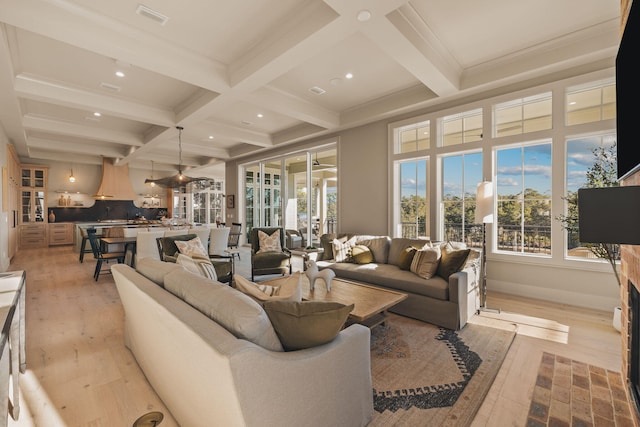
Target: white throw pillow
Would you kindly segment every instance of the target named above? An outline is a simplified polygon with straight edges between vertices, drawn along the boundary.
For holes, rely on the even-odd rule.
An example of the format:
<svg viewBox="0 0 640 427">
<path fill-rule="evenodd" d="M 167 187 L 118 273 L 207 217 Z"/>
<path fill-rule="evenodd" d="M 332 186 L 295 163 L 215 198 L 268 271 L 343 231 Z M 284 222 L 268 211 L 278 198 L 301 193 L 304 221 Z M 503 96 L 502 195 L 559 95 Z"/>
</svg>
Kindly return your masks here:
<svg viewBox="0 0 640 427">
<path fill-rule="evenodd" d="M 174 241 L 180 253 L 184 254 L 190 257 L 200 256 L 201 257 L 208 258 L 208 254 L 201 241 L 199 237 L 196 237 L 190 240 L 186 241 L 175 240 Z"/>
<path fill-rule="evenodd" d="M 259 244 L 260 248 L 256 253 L 273 252 L 280 252 L 282 251 L 280 239 L 280 230 L 278 229 L 269 235 L 260 230 L 258 232 Z"/>
<path fill-rule="evenodd" d="M 302 301 L 302 276 L 299 271 L 294 274 L 273 279 L 258 283 L 253 282 L 239 275 L 234 275 L 234 279 L 235 287 L 240 291 L 260 301 L 277 300 L 298 301 Z"/>
<path fill-rule="evenodd" d="M 200 257 L 193 258 L 181 253 L 180 253 L 176 259 L 176 263 L 181 265 L 191 272 L 202 276 L 212 280 L 217 280 L 217 275 L 213 265 L 208 258 L 198 258 Z"/>
</svg>

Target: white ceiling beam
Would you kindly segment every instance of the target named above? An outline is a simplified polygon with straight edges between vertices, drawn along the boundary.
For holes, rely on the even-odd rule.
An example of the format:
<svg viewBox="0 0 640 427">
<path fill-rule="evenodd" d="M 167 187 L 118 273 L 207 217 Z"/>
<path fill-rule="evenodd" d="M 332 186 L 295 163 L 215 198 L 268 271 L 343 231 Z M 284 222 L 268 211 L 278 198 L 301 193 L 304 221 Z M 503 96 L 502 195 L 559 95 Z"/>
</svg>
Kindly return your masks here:
<svg viewBox="0 0 640 427">
<path fill-rule="evenodd" d="M 29 153 L 28 151 L 26 133 L 21 125 L 22 113 L 20 108 L 19 101 L 14 91 L 14 70 L 9 49 L 8 33 L 6 25 L 0 23 L 0 92 L 2 95 L 2 102 L 0 102 L 0 123 L 4 123 L 4 130 L 10 140 L 13 144 L 19 156 L 27 157 Z"/>
<path fill-rule="evenodd" d="M 264 87 L 252 93 L 252 102 L 257 105 L 275 112 L 315 125 L 325 128 L 334 128 L 340 125 L 340 117 L 339 113 L 324 108 L 316 104 L 313 104 L 305 100 L 297 98 L 287 93 L 277 90 L 272 87 Z"/>
<path fill-rule="evenodd" d="M 139 146 L 143 144 L 140 135 L 129 132 L 125 132 L 106 129 L 96 129 L 95 127 L 85 126 L 43 118 L 31 115 L 25 115 L 22 120 L 22 124 L 25 129 L 83 138 L 89 140 L 109 142 L 126 145 Z"/>
<path fill-rule="evenodd" d="M 56 151 L 52 151 L 41 149 L 32 149 L 30 152 L 30 158 L 34 159 L 50 161 L 56 161 L 68 163 L 88 164 L 93 165 L 102 165 L 102 156 L 98 155 L 84 155 L 72 154 Z"/>
<path fill-rule="evenodd" d="M 22 74 L 15 78 L 15 93 L 24 98 L 77 109 L 92 111 L 100 111 L 111 116 L 163 126 L 172 126 L 175 122 L 175 116 L 171 110 L 165 110 L 107 95 L 94 93 L 82 89 L 65 86 L 59 83 L 48 82 L 33 76 Z"/>
<path fill-rule="evenodd" d="M 121 157 L 124 155 L 123 150 L 115 147 L 107 147 L 103 144 L 98 145 L 89 143 L 76 143 L 31 136 L 29 139 L 29 145 L 32 149 L 53 150 L 65 152 L 71 155 L 76 154 L 99 155 L 107 157 Z"/>
</svg>

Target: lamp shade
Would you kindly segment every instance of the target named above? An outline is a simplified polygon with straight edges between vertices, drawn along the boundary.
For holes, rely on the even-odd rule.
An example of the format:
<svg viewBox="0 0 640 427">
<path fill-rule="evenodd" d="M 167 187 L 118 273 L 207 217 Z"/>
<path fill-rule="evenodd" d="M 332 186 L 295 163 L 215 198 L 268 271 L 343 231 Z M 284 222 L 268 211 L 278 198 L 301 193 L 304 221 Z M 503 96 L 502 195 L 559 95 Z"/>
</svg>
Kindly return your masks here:
<svg viewBox="0 0 640 427">
<path fill-rule="evenodd" d="M 485 181 L 478 184 L 476 195 L 476 200 L 475 221 L 477 224 L 486 223 L 494 223 L 494 205 L 493 182 Z"/>
<path fill-rule="evenodd" d="M 598 243 L 631 244 L 636 245 L 640 244 L 640 186 L 623 186 L 621 187 L 591 188 L 583 188 L 578 190 L 579 240 L 584 243 Z"/>
</svg>

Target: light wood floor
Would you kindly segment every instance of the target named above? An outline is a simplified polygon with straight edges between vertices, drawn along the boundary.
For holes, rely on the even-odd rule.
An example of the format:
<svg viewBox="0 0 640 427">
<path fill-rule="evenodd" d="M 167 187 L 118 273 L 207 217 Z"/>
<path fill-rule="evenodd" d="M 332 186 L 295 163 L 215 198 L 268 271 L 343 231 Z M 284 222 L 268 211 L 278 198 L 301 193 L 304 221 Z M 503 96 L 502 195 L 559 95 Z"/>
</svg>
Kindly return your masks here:
<svg viewBox="0 0 640 427">
<path fill-rule="evenodd" d="M 111 274 L 102 275 L 97 283 L 92 279 L 95 262 L 90 256 L 81 265 L 71 247 L 55 247 L 47 249 L 21 250 L 14 258 L 9 270 L 25 270 L 27 274 L 26 330 L 27 336 L 27 372 L 21 376 L 21 416 L 17 422 L 10 419 L 9 426 L 78 427 L 128 427 L 142 414 L 152 411 L 161 411 L 166 416 L 160 427 L 178 426 L 145 379 L 131 354 L 123 345 L 123 313 Z M 488 313 L 475 319 L 475 323 L 486 323 L 499 327 L 502 322 L 519 323 L 519 332 L 493 385 L 474 421 L 474 426 L 524 426 L 542 352 L 547 351 L 616 371 L 621 371 L 621 335 L 611 327 L 612 314 L 564 305 L 489 293 L 489 307 L 502 309 L 499 314 Z M 238 273 L 248 277 L 248 249 L 243 247 L 242 260 L 236 263 Z M 293 267 L 300 269 L 301 263 L 297 260 Z"/>
</svg>

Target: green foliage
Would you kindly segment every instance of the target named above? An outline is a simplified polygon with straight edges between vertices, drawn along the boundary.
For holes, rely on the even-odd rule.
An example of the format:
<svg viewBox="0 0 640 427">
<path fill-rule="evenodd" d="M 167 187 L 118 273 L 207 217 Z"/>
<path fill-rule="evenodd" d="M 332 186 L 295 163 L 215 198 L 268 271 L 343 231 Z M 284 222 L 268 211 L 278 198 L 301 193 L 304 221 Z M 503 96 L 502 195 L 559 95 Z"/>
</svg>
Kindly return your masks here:
<svg viewBox="0 0 640 427">
<path fill-rule="evenodd" d="M 579 221 L 578 212 L 578 192 L 570 192 L 564 199 L 567 205 L 567 214 L 559 215 L 555 219 L 561 222 L 563 227 L 573 239 L 570 243 L 570 247 L 574 247 L 580 245 L 586 247 L 597 257 L 601 259 L 605 259 L 611 266 L 617 281 L 620 286 L 621 282 L 616 263 L 619 258 L 619 245 L 606 243 L 584 243 L 578 242 Z M 592 150 L 594 157 L 594 164 L 587 170 L 586 177 L 587 179 L 586 188 L 597 188 L 619 186 L 617 179 L 617 158 L 616 143 L 608 147 L 600 147 Z"/>
</svg>

